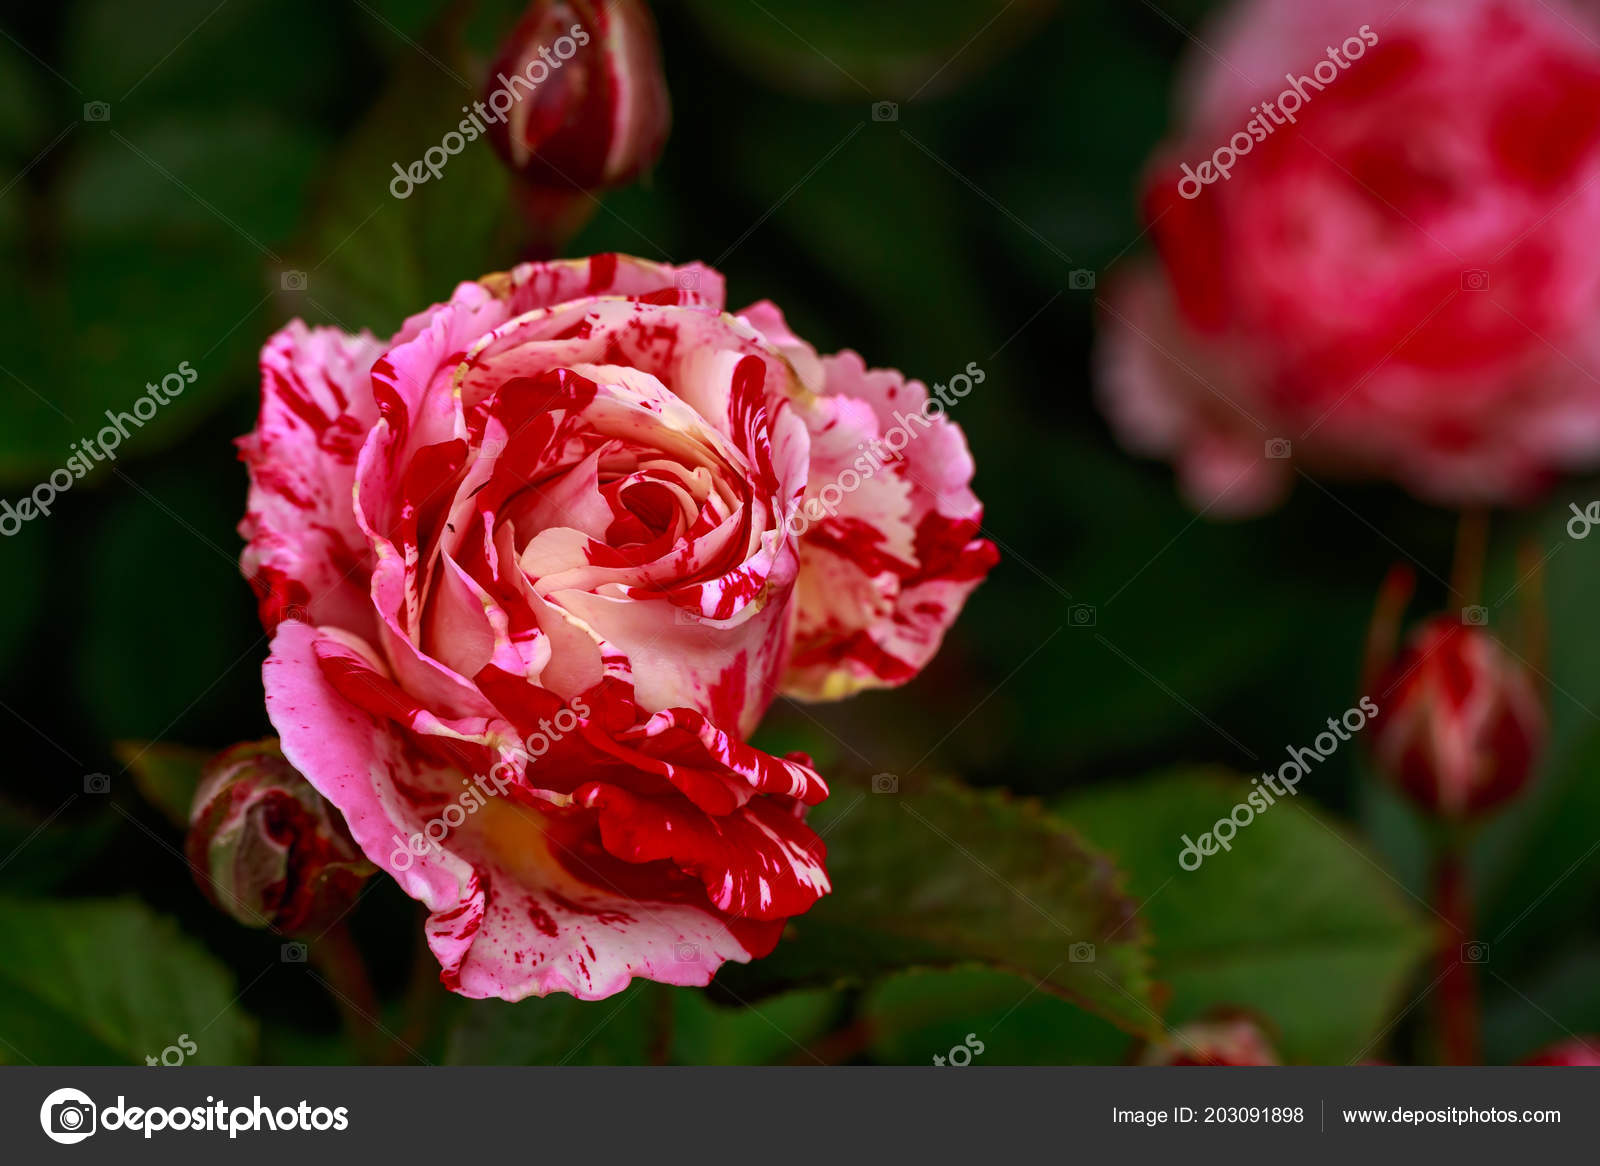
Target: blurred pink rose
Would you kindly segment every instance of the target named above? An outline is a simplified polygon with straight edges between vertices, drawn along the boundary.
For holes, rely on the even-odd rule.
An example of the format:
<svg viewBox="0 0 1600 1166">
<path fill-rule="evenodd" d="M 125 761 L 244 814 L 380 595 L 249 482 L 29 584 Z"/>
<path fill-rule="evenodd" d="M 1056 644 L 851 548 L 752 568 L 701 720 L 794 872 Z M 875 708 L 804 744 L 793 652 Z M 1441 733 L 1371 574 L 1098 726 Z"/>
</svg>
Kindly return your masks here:
<svg viewBox="0 0 1600 1166">
<path fill-rule="evenodd" d="M 241 446 L 252 477 L 243 562 L 274 640 L 264 669 L 267 707 L 289 761 L 343 813 L 361 850 L 431 912 L 426 931 L 447 985 L 467 996 L 612 995 L 636 977 L 703 986 L 723 962 L 767 954 L 785 925 L 829 890 L 822 844 L 802 817 L 828 790 L 803 753 L 774 758 L 745 743 L 777 692 L 829 697 L 914 676 L 992 562 L 961 431 L 925 407 L 926 389 L 894 372 L 867 370 L 853 352 L 820 359 L 767 303 L 730 316 L 716 272 L 606 255 L 486 276 L 409 320 L 390 341 L 292 322 L 265 346 L 260 421 Z M 910 413 L 911 447 L 841 488 L 840 461 Z"/>
<path fill-rule="evenodd" d="M 1567 1040 L 1546 1046 L 1520 1063 L 1530 1066 L 1582 1066 L 1587 1067 L 1600 1066 L 1600 1036 L 1590 1035 L 1582 1037 L 1574 1036 Z"/>
<path fill-rule="evenodd" d="M 1600 26 L 1561 0 L 1411 0 L 1390 16 L 1353 0 L 1248 0 L 1201 38 L 1214 52 L 1193 55 L 1177 137 L 1153 161 L 1143 201 L 1160 260 L 1121 273 L 1106 290 L 1099 375 L 1103 404 L 1123 442 L 1140 453 L 1172 459 L 1190 500 L 1224 515 L 1258 511 L 1279 501 L 1299 464 L 1312 472 L 1392 478 L 1425 499 L 1448 504 L 1525 501 L 1558 473 L 1600 463 Z"/>
</svg>

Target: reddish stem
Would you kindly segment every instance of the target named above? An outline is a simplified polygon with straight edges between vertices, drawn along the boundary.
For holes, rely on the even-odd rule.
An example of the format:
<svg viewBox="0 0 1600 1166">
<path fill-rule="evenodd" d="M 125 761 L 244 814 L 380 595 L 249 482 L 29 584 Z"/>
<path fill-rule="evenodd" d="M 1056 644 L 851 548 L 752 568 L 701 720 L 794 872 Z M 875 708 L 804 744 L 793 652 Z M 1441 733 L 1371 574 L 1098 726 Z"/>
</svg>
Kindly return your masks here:
<svg viewBox="0 0 1600 1166">
<path fill-rule="evenodd" d="M 1489 514 L 1483 508 L 1469 508 L 1462 511 L 1459 519 L 1451 584 L 1451 589 L 1455 594 L 1458 606 L 1469 606 L 1479 604 L 1489 537 Z"/>
<path fill-rule="evenodd" d="M 377 1038 L 379 1005 L 368 974 L 364 958 L 345 924 L 340 921 L 309 944 L 312 961 L 326 978 L 339 1011 L 347 1037 L 359 1052 L 365 1064 L 381 1063 L 380 1043 Z"/>
<path fill-rule="evenodd" d="M 562 188 L 534 182 L 516 175 L 513 179 L 513 199 L 521 213 L 526 244 L 523 253 L 523 260 L 537 262 L 549 261 L 559 256 L 567 244 L 591 219 L 599 206 L 597 196 L 576 188 Z"/>
<path fill-rule="evenodd" d="M 1477 962 L 1481 962 L 1482 950 L 1473 939 L 1473 911 L 1466 864 L 1459 848 L 1448 844 L 1441 848 L 1435 864 L 1435 909 L 1441 918 L 1437 956 L 1440 978 L 1438 993 L 1442 1051 L 1446 1065 L 1476 1065 L 1482 1061 Z"/>
</svg>

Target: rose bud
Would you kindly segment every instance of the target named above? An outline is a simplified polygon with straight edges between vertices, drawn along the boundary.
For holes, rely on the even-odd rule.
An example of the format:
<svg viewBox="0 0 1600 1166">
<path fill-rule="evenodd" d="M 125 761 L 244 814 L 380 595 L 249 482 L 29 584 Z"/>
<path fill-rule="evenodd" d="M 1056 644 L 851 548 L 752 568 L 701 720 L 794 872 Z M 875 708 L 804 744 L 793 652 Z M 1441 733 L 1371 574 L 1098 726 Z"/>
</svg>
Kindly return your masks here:
<svg viewBox="0 0 1600 1166">
<path fill-rule="evenodd" d="M 1149 1066 L 1275 1066 L 1281 1063 L 1276 1052 L 1260 1025 L 1245 1015 L 1196 1022 L 1178 1028 L 1167 1042 L 1151 1046 L 1141 1059 L 1141 1064 Z"/>
<path fill-rule="evenodd" d="M 1381 708 L 1372 731 L 1372 753 L 1380 771 L 1426 811 L 1451 819 L 1462 819 L 1499 807 L 1517 795 L 1527 783 L 1547 735 L 1543 704 L 1527 670 L 1486 630 L 1453 617 L 1437 617 L 1423 625 L 1378 680 L 1374 699 Z"/>
<path fill-rule="evenodd" d="M 234 745 L 208 762 L 196 792 L 187 842 L 188 858 L 201 888 L 218 907 L 241 923 L 293 934 L 324 929 L 343 913 L 364 881 L 375 871 L 352 841 L 341 815 L 286 761 L 275 739 Z"/>
<path fill-rule="evenodd" d="M 1547 1046 L 1524 1060 L 1521 1064 L 1529 1066 L 1600 1066 L 1600 1035 L 1591 1035 L 1584 1037 L 1577 1037 Z"/>
<path fill-rule="evenodd" d="M 516 174 L 535 187 L 549 186 L 560 192 L 600 189 L 628 183 L 657 160 L 670 128 L 670 108 L 654 23 L 642 0 L 539 0 L 529 6 L 492 65 L 485 92 L 490 143 Z"/>
</svg>

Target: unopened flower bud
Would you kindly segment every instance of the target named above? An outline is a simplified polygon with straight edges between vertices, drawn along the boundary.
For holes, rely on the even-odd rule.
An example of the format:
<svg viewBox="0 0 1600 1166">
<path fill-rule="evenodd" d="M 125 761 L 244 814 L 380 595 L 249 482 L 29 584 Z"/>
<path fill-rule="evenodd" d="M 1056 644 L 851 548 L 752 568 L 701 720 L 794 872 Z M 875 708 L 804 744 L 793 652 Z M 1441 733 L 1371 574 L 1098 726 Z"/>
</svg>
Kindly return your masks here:
<svg viewBox="0 0 1600 1166">
<path fill-rule="evenodd" d="M 187 841 L 188 858 L 203 892 L 223 911 L 248 926 L 276 929 L 290 934 L 318 930 L 331 924 L 347 909 L 364 881 L 376 871 L 355 845 L 340 814 L 286 761 L 275 739 L 233 746 L 208 762 L 195 796 Z"/>
<path fill-rule="evenodd" d="M 1178 1028 L 1167 1041 L 1150 1046 L 1141 1059 L 1141 1064 L 1153 1066 L 1274 1066 L 1281 1063 L 1267 1036 L 1255 1021 L 1245 1016 L 1229 1017 L 1198 1021 Z"/>
<path fill-rule="evenodd" d="M 489 139 L 500 156 L 523 180 L 563 191 L 600 189 L 628 183 L 653 164 L 663 148 L 670 125 L 670 109 L 654 22 L 643 0 L 537 0 L 529 6 L 491 67 L 484 98 L 490 117 Z"/>
<path fill-rule="evenodd" d="M 1381 709 L 1371 735 L 1373 757 L 1379 770 L 1423 809 L 1450 820 L 1464 819 L 1504 805 L 1526 786 L 1547 736 L 1543 704 L 1527 670 L 1483 627 L 1451 617 L 1438 617 L 1421 626 L 1379 679 L 1375 698 Z"/>
</svg>

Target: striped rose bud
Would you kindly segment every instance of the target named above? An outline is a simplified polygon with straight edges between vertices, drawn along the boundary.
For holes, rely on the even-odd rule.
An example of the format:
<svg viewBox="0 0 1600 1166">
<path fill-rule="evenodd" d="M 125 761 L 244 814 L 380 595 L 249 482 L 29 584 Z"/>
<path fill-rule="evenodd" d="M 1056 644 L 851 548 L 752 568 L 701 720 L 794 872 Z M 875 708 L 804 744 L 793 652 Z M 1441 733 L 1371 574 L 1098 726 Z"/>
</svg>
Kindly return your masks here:
<svg viewBox="0 0 1600 1166">
<path fill-rule="evenodd" d="M 539 0 L 531 4 L 501 49 L 487 79 L 484 103 L 490 111 L 489 140 L 504 161 L 528 183 L 561 191 L 602 189 L 628 183 L 657 161 L 672 120 L 655 28 L 647 6 L 639 0 Z"/>
<path fill-rule="evenodd" d="M 1503 806 L 1526 787 L 1547 737 L 1544 706 L 1527 669 L 1481 626 L 1455 617 L 1436 617 L 1420 627 L 1376 683 L 1382 710 L 1370 736 L 1377 769 L 1424 810 L 1448 820 L 1462 820 Z"/>
<path fill-rule="evenodd" d="M 247 926 L 275 929 L 290 934 L 323 930 L 346 911 L 364 881 L 376 870 L 353 844 L 341 815 L 285 760 L 276 739 L 234 745 L 208 762 L 195 796 L 187 842 L 188 858 L 201 888 L 220 909 Z"/>
</svg>

